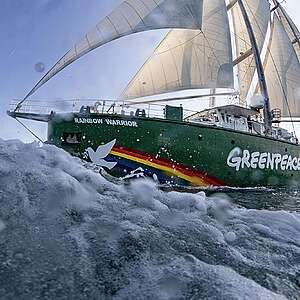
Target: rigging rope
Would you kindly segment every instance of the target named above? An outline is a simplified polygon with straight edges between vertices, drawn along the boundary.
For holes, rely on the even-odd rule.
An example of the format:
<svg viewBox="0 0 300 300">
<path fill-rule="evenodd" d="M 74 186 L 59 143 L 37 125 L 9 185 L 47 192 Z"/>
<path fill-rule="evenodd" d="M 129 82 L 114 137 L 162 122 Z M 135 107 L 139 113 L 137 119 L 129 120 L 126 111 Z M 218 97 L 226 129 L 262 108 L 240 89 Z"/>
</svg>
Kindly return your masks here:
<svg viewBox="0 0 300 300">
<path fill-rule="evenodd" d="M 44 141 L 39 137 L 31 130 L 23 123 L 17 118 L 14 119 L 19 123 L 29 132 L 42 143 L 44 144 Z"/>
</svg>

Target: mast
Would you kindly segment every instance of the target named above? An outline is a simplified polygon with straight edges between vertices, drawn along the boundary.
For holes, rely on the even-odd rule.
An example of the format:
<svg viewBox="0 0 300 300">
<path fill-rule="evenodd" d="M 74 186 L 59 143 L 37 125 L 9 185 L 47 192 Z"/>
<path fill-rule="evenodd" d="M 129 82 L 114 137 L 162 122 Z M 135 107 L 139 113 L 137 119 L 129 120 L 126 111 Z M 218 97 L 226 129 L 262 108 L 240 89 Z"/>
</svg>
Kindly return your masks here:
<svg viewBox="0 0 300 300">
<path fill-rule="evenodd" d="M 272 128 L 272 117 L 270 107 L 270 102 L 267 87 L 264 71 L 263 66 L 261 59 L 260 54 L 256 40 L 251 23 L 250 22 L 249 18 L 244 5 L 243 0 L 237 0 L 237 4 L 238 3 L 246 25 L 254 56 L 258 75 L 258 81 L 261 92 L 264 99 L 264 121 L 266 129 L 266 134 L 271 134 Z"/>
<path fill-rule="evenodd" d="M 216 89 L 214 88 L 215 89 L 211 89 L 210 92 L 211 95 L 209 99 L 209 108 L 214 108 L 216 105 Z"/>
</svg>

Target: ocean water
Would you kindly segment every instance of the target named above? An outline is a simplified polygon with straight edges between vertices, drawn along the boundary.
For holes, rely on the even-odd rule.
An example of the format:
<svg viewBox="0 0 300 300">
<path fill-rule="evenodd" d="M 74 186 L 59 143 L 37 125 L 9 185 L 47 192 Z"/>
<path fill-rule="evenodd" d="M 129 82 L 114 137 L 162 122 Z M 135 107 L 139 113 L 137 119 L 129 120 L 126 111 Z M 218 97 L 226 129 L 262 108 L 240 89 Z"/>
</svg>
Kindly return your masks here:
<svg viewBox="0 0 300 300">
<path fill-rule="evenodd" d="M 157 187 L 152 181 L 138 180 L 130 183 L 110 182 L 99 174 L 85 167 L 81 161 L 50 145 L 24 144 L 18 141 L 0 141 L 0 299 L 190 299 L 300 299 L 300 194 L 296 191 L 262 189 L 201 191 L 197 190 L 182 190 Z"/>
</svg>

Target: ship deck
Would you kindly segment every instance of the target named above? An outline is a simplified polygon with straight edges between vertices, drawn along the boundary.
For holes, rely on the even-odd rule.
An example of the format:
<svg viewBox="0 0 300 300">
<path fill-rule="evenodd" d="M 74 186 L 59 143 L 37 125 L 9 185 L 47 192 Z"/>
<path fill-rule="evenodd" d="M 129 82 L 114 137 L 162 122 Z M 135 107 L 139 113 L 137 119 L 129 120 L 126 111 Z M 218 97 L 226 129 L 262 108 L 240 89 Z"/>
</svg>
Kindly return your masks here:
<svg viewBox="0 0 300 300">
<path fill-rule="evenodd" d="M 12 102 L 7 113 L 10 117 L 37 121 L 46 123 L 58 116 L 63 116 L 63 120 L 73 116 L 82 116 L 97 117 L 114 115 L 115 116 L 145 118 L 160 120 L 169 120 L 194 124 L 200 124 L 206 126 L 213 126 L 220 129 L 243 132 L 244 133 L 268 138 L 275 139 L 293 144 L 298 144 L 298 140 L 285 130 L 277 126 L 273 128 L 272 136 L 265 136 L 263 124 L 259 112 L 251 109 L 235 105 L 228 105 L 200 111 L 195 111 L 179 107 L 175 107 L 158 104 L 140 104 L 121 101 L 103 100 L 98 100 L 93 99 L 89 100 L 74 100 L 40 101 L 28 101 L 19 108 L 17 100 Z M 171 108 L 171 113 L 167 113 L 167 108 Z M 281 135 L 283 131 L 286 136 Z"/>
</svg>

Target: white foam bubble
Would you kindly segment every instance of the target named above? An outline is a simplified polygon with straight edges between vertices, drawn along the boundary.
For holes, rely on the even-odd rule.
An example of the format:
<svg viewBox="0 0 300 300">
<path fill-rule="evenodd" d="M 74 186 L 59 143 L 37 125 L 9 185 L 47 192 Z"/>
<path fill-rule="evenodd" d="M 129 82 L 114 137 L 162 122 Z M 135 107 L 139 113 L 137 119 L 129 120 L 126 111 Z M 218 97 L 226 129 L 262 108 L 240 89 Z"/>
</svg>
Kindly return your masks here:
<svg viewBox="0 0 300 300">
<path fill-rule="evenodd" d="M 237 237 L 235 233 L 233 232 L 228 232 L 224 234 L 224 237 L 227 242 L 232 243 L 237 239 Z"/>
</svg>

